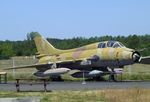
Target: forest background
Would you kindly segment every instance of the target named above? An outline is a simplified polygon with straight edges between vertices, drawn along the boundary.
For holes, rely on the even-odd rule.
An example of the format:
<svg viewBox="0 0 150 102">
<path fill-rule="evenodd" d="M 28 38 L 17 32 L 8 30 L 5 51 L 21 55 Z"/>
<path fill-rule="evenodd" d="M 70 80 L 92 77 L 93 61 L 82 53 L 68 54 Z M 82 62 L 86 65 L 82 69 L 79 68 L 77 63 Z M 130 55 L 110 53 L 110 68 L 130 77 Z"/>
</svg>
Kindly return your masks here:
<svg viewBox="0 0 150 102">
<path fill-rule="evenodd" d="M 132 34 L 134 35 L 124 36 L 97 36 L 88 38 L 84 37 L 76 37 L 69 39 L 63 39 L 51 38 L 47 38 L 48 41 L 55 47 L 59 49 L 68 49 L 80 47 L 91 43 L 105 41 L 109 40 L 113 40 L 118 41 L 124 44 L 126 47 L 131 48 L 138 50 L 145 50 L 141 52 L 142 56 L 150 55 L 150 34 L 140 35 Z M 0 59 L 8 59 L 15 56 L 31 56 L 36 54 L 36 48 L 35 44 L 33 40 L 34 36 L 33 35 L 38 32 L 29 32 L 31 33 L 27 33 L 27 38 L 25 40 L 21 41 L 11 41 L 7 40 L 3 41 L 0 41 Z"/>
</svg>

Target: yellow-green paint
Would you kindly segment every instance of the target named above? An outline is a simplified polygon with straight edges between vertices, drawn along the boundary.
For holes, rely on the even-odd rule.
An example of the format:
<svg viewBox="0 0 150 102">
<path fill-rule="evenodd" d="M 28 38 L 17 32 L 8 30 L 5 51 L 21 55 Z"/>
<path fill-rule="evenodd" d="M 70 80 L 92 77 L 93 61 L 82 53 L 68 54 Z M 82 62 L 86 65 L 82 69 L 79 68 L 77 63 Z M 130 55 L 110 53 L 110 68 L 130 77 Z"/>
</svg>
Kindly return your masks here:
<svg viewBox="0 0 150 102">
<path fill-rule="evenodd" d="M 90 58 L 95 55 L 99 56 L 100 58 L 100 60 L 127 60 L 132 58 L 132 49 L 124 48 L 126 47 L 120 48 L 114 48 L 110 47 L 102 48 L 98 48 L 98 44 L 100 43 L 95 43 L 87 45 L 82 47 L 66 50 L 62 50 L 54 48 L 48 41 L 44 39 L 39 35 L 36 35 L 34 39 L 38 52 L 39 55 L 36 56 L 39 58 L 39 63 L 57 62 L 62 61 L 60 62 L 67 61 L 73 61 L 82 60 Z"/>
</svg>

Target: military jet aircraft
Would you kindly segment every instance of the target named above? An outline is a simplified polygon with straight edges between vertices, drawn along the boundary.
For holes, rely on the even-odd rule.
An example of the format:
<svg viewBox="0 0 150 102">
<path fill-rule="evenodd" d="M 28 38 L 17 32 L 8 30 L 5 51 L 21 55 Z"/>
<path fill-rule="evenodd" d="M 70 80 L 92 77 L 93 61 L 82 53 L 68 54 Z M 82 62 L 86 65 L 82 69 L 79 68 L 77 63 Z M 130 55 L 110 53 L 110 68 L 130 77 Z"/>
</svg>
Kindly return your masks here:
<svg viewBox="0 0 150 102">
<path fill-rule="evenodd" d="M 150 57 L 141 57 L 140 53 L 139 52 L 129 48 L 125 47 L 121 42 L 115 41 L 105 41 L 91 44 L 77 48 L 66 50 L 61 50 L 54 47 L 45 39 L 39 34 L 37 32 L 34 36 L 34 40 L 37 48 L 36 58 L 39 59 L 38 63 L 31 65 L 23 66 L 19 66 L 11 68 L 7 68 L 9 69 L 13 69 L 30 68 L 32 67 L 37 69 L 37 72 L 34 73 L 34 75 L 39 77 L 54 76 L 60 77 L 61 74 L 64 74 L 72 70 L 79 70 L 79 72 L 76 72 L 71 75 L 74 77 L 78 77 L 76 78 L 82 77 L 82 73 L 84 72 L 85 77 L 99 77 L 110 74 L 110 79 L 115 80 L 114 74 L 120 73 L 121 72 L 123 67 L 127 65 L 129 65 L 140 62 L 148 64 L 150 61 L 146 61 L 150 59 Z M 120 69 L 115 69 L 118 68 Z"/>
</svg>

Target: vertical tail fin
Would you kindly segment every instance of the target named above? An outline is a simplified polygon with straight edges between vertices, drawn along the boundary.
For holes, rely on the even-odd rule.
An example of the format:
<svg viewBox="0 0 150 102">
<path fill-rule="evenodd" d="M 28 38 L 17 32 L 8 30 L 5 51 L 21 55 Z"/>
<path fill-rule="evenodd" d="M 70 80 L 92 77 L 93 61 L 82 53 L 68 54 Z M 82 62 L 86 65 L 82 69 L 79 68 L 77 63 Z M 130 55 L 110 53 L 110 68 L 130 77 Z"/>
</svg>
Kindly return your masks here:
<svg viewBox="0 0 150 102">
<path fill-rule="evenodd" d="M 38 53 L 40 54 L 49 55 L 59 54 L 61 51 L 61 50 L 54 48 L 46 39 L 42 38 L 42 37 L 39 33 L 35 33 L 34 35 L 34 39 Z"/>
</svg>

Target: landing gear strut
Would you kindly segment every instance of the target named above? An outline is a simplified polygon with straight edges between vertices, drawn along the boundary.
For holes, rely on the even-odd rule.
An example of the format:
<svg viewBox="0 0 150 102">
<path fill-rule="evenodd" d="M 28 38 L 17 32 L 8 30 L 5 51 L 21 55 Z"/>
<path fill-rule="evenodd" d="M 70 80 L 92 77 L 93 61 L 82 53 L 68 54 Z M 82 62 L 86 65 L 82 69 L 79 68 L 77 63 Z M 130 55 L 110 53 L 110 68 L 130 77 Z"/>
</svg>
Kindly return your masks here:
<svg viewBox="0 0 150 102">
<path fill-rule="evenodd" d="M 113 68 L 112 69 L 108 67 L 107 68 L 110 73 L 109 77 L 109 81 L 115 81 L 116 82 L 117 81 L 116 76 L 116 74 Z"/>
<path fill-rule="evenodd" d="M 109 81 L 115 81 L 116 82 L 117 81 L 115 75 L 114 74 L 110 74 L 109 77 Z"/>
</svg>

